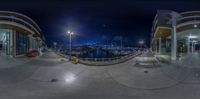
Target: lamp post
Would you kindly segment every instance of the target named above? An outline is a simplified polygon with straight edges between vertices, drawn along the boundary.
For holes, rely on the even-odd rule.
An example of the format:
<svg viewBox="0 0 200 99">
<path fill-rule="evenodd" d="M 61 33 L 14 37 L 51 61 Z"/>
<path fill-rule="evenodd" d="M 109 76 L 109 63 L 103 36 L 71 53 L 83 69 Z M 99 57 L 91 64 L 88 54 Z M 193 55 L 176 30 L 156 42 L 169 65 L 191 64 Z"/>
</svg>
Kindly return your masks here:
<svg viewBox="0 0 200 99">
<path fill-rule="evenodd" d="M 140 47 L 141 49 L 144 43 L 144 41 L 142 40 L 139 41 Z"/>
<path fill-rule="evenodd" d="M 56 52 L 57 46 L 57 42 L 55 42 L 53 43 L 54 47 L 54 51 Z"/>
<path fill-rule="evenodd" d="M 69 54 L 69 60 L 71 60 L 71 47 L 72 43 L 71 42 L 71 38 L 74 33 L 70 31 L 67 31 L 67 34 L 69 34 L 69 50 L 70 54 L 69 52 L 70 56 Z"/>
</svg>

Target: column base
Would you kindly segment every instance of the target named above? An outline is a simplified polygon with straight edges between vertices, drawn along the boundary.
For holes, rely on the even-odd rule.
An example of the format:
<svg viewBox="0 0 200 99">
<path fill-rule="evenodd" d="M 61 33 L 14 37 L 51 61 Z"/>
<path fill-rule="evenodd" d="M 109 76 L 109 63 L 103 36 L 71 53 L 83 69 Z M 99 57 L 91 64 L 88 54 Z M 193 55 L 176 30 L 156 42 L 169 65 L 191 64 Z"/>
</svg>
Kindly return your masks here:
<svg viewBox="0 0 200 99">
<path fill-rule="evenodd" d="M 175 61 L 176 59 L 176 57 L 170 57 L 172 58 L 170 59 Z"/>
</svg>

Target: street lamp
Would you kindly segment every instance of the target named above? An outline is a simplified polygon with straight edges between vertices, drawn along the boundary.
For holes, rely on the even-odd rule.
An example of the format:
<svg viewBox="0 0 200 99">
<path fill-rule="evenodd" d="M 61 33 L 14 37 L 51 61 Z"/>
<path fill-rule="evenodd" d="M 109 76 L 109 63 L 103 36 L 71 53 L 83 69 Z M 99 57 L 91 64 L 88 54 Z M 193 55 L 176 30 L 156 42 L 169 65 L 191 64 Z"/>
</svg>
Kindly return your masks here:
<svg viewBox="0 0 200 99">
<path fill-rule="evenodd" d="M 144 41 L 142 40 L 139 41 L 140 47 L 141 49 L 142 47 L 142 46 L 144 43 Z"/>
<path fill-rule="evenodd" d="M 55 42 L 53 43 L 54 47 L 54 51 L 56 51 L 57 47 L 55 46 L 57 46 L 57 42 Z"/>
<path fill-rule="evenodd" d="M 75 32 L 67 31 L 67 33 L 69 36 L 69 51 L 70 53 L 69 58 L 71 61 L 71 45 L 72 45 L 71 41 L 71 37 L 74 33 Z"/>
</svg>

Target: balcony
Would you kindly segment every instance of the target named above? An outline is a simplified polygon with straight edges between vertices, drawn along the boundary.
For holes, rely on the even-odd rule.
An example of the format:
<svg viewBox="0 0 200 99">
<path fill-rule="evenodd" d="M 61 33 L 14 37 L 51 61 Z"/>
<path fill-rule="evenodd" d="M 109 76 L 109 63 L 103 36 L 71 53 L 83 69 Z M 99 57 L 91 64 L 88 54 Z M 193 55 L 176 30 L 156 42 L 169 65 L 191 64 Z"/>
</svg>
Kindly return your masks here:
<svg viewBox="0 0 200 99">
<path fill-rule="evenodd" d="M 9 22 L 18 24 L 27 28 L 35 33 L 39 34 L 40 36 L 40 32 L 36 29 L 30 24 L 21 19 L 11 16 L 0 16 L 0 21 L 3 22 Z"/>
<path fill-rule="evenodd" d="M 189 16 L 180 18 L 177 22 L 177 25 L 181 26 L 179 25 L 189 24 L 193 24 L 194 22 L 194 24 L 198 22 L 199 24 L 200 22 L 200 15 L 198 16 Z"/>
<path fill-rule="evenodd" d="M 190 12 L 186 12 L 180 13 L 182 17 L 195 16 L 200 16 L 200 11 L 188 11 Z"/>
<path fill-rule="evenodd" d="M 0 16 L 6 16 L 20 19 L 28 23 L 33 26 L 35 27 L 33 28 L 35 28 L 40 31 L 41 31 L 41 30 L 37 24 L 30 18 L 22 14 L 16 12 L 4 11 L 0 11 Z"/>
</svg>

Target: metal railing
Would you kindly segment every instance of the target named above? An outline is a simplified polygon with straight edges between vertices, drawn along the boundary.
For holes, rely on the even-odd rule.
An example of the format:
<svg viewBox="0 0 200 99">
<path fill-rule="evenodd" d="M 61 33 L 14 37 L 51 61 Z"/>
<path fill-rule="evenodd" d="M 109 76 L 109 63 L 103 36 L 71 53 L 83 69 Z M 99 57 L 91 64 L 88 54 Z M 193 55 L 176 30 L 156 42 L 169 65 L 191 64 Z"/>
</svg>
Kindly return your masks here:
<svg viewBox="0 0 200 99">
<path fill-rule="evenodd" d="M 41 35 L 39 31 L 40 30 L 38 30 L 30 24 L 25 21 L 21 19 L 9 16 L 0 16 L 0 21 L 4 21 L 16 23 L 24 26 L 38 34 Z"/>
<path fill-rule="evenodd" d="M 101 66 L 112 65 L 124 62 L 129 60 L 130 59 L 131 59 L 137 56 L 142 54 L 142 51 L 136 51 L 136 52 L 123 56 L 119 57 L 107 58 L 78 58 L 79 63 L 91 66 Z M 57 52 L 57 54 L 65 58 L 69 58 L 69 56 L 64 54 L 60 53 Z"/>
<path fill-rule="evenodd" d="M 190 16 L 200 15 L 200 11 L 189 11 L 180 13 L 181 15 L 181 16 L 185 17 Z"/>
<path fill-rule="evenodd" d="M 196 16 L 194 17 L 183 18 L 179 20 L 178 21 L 177 23 L 178 25 L 190 22 L 195 22 L 200 21 L 200 16 Z"/>
<path fill-rule="evenodd" d="M 79 58 L 80 60 L 89 61 L 99 61 L 97 62 L 102 61 L 110 61 L 119 59 L 127 57 L 129 57 L 135 54 L 136 53 L 132 53 L 124 56 L 109 58 Z"/>
<path fill-rule="evenodd" d="M 137 56 L 141 54 L 142 52 L 141 51 L 137 51 L 137 52 L 124 56 L 111 58 L 79 58 L 79 62 L 86 65 L 97 66 L 99 66 L 112 65 L 124 62 Z"/>
</svg>

